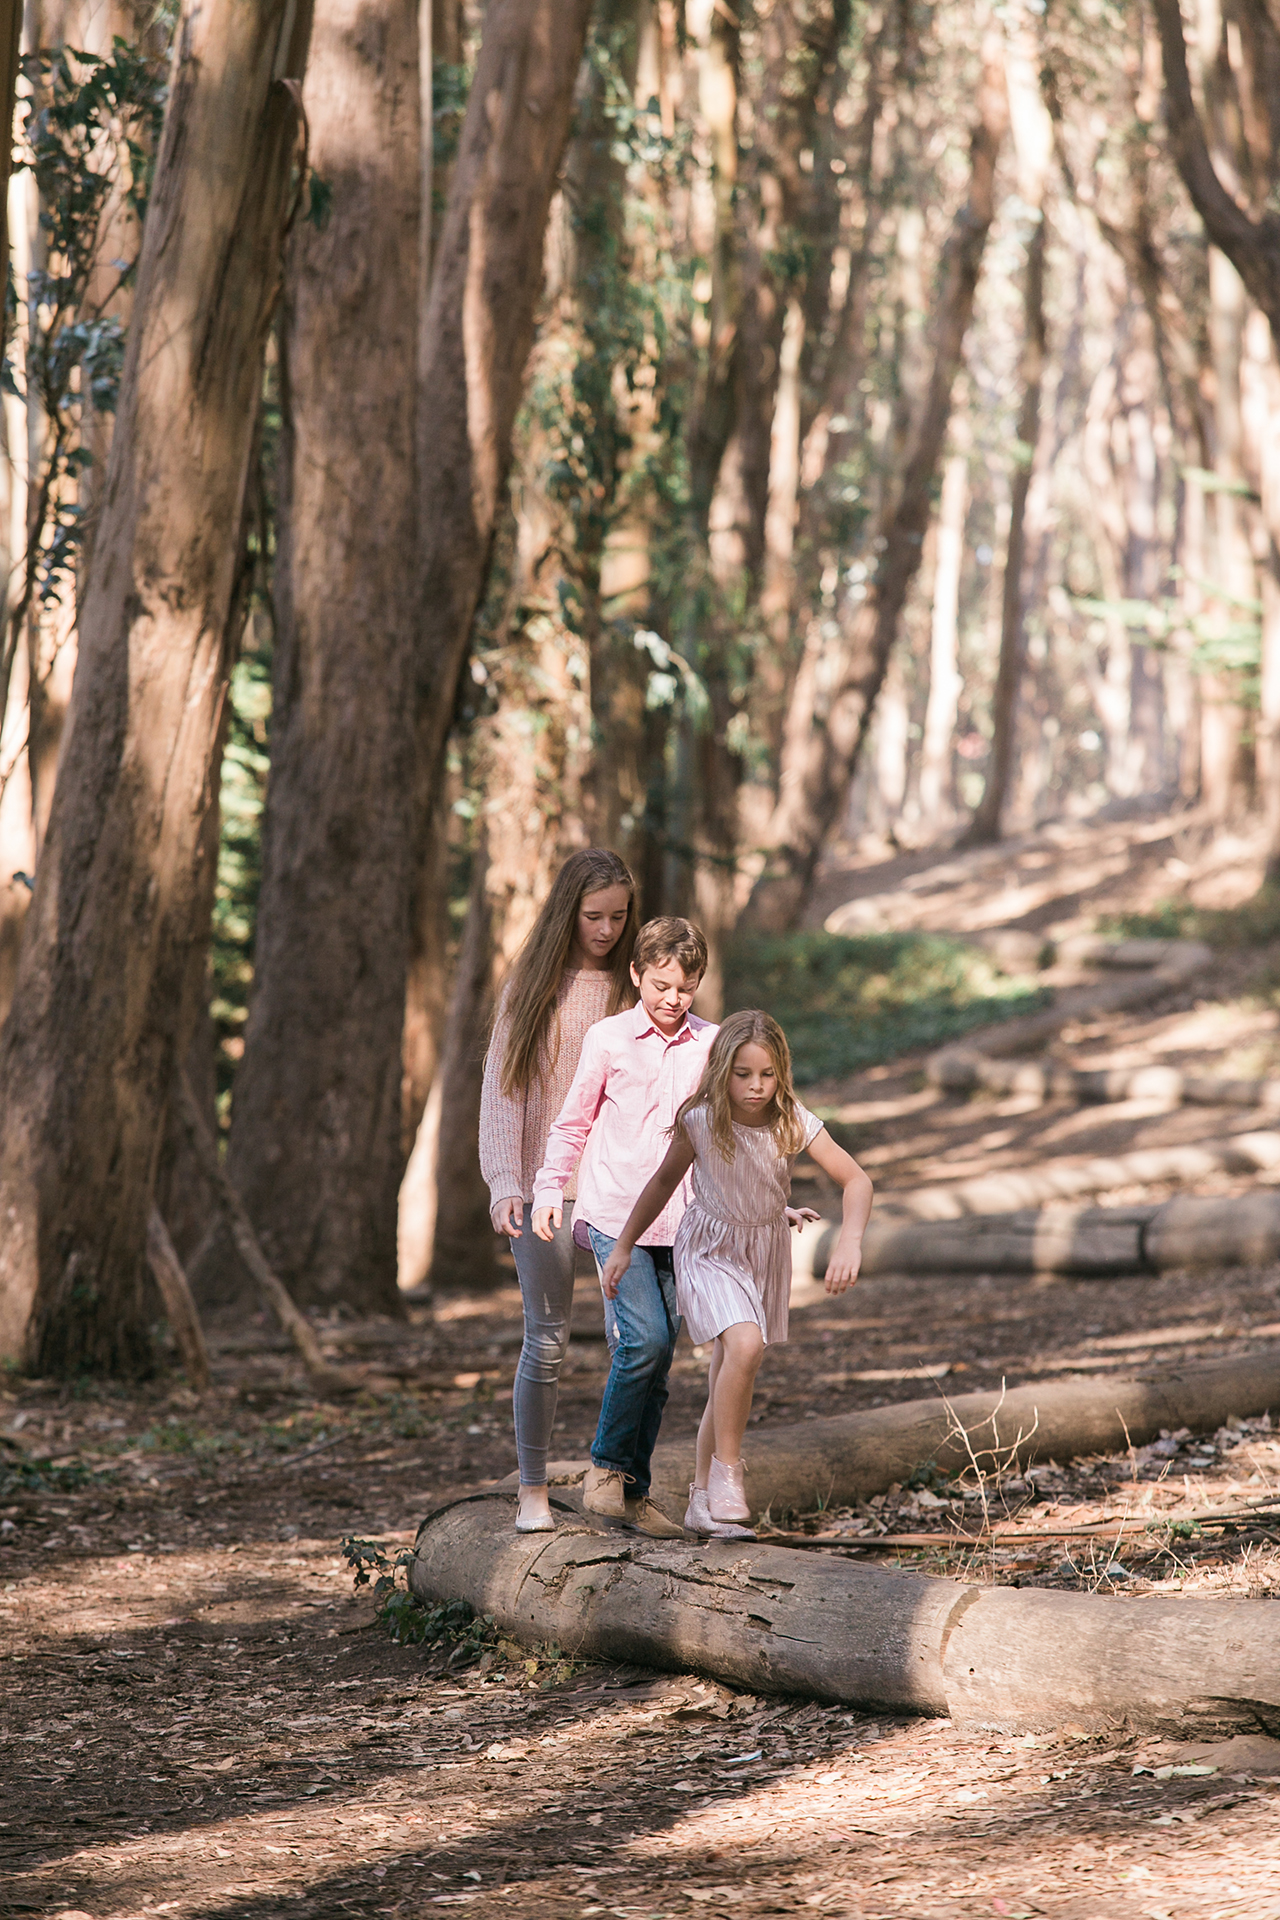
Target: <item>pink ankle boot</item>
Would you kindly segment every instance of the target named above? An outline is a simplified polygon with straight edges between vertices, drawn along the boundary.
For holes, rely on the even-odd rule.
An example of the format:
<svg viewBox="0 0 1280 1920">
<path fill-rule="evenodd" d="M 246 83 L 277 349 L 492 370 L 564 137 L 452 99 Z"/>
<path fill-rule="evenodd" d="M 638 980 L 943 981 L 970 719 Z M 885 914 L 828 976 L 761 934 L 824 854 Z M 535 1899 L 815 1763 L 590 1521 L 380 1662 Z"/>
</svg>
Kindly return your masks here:
<svg viewBox="0 0 1280 1920">
<path fill-rule="evenodd" d="M 711 1517 L 717 1521 L 730 1522 L 742 1522 L 751 1519 L 751 1510 L 746 1499 L 744 1483 L 745 1466 L 741 1460 L 731 1464 L 726 1464 L 713 1455 L 708 1480 L 708 1501 Z"/>
<path fill-rule="evenodd" d="M 691 1485 L 689 1502 L 684 1519 L 684 1525 L 687 1530 L 705 1537 L 739 1540 L 755 1540 L 757 1536 L 750 1528 L 730 1522 L 723 1522 L 713 1519 L 709 1510 L 707 1490 Z"/>
</svg>

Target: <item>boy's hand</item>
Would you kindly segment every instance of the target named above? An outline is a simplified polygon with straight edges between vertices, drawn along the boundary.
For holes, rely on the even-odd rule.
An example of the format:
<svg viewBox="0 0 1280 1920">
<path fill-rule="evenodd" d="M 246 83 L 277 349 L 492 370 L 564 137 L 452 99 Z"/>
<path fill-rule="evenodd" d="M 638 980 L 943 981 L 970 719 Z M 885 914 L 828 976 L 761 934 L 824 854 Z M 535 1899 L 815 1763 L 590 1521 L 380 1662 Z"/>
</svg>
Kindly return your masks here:
<svg viewBox="0 0 1280 1920">
<path fill-rule="evenodd" d="M 523 1200 L 514 1197 L 500 1200 L 491 1207 L 490 1216 L 495 1233 L 504 1233 L 513 1239 L 522 1237 Z"/>
<path fill-rule="evenodd" d="M 541 1207 L 534 1210 L 532 1217 L 532 1229 L 535 1236 L 546 1242 L 552 1241 L 555 1232 L 559 1230 L 562 1224 L 562 1207 Z"/>
<path fill-rule="evenodd" d="M 861 1240 L 847 1244 L 842 1240 L 838 1241 L 828 1265 L 825 1278 L 825 1290 L 830 1295 L 841 1293 L 854 1285 L 859 1275 L 862 1253 Z"/>
<path fill-rule="evenodd" d="M 786 1207 L 783 1211 L 789 1227 L 795 1231 L 807 1223 L 820 1220 L 822 1216 L 814 1209 L 805 1207 L 799 1208 Z"/>
<path fill-rule="evenodd" d="M 625 1274 L 630 1264 L 632 1250 L 619 1241 L 610 1254 L 602 1270 L 601 1279 L 603 1293 L 607 1299 L 612 1300 L 616 1298 L 621 1279 Z"/>
</svg>

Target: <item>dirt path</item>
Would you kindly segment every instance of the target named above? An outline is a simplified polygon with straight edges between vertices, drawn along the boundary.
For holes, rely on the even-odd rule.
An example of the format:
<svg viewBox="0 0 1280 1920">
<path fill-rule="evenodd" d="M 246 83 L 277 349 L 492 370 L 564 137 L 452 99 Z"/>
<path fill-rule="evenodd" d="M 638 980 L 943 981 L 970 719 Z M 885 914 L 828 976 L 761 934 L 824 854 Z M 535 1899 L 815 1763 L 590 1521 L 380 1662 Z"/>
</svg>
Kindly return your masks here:
<svg viewBox="0 0 1280 1920">
<path fill-rule="evenodd" d="M 203 1401 L 163 1380 L 132 1394 L 9 1381 L 0 1386 L 0 1653 L 4 1783 L 0 1820 L 0 1915 L 417 1916 L 452 1905 L 486 1916 L 727 1916 L 821 1911 L 865 1917 L 1062 1916 L 1062 1920 L 1280 1920 L 1280 1778 L 1261 1749 L 1219 1756 L 1215 1772 L 1156 1776 L 1187 1756 L 1119 1726 L 1105 1742 L 1068 1727 L 1048 1743 L 737 1695 L 690 1678 L 535 1663 L 499 1646 L 468 1668 L 386 1638 L 337 1551 L 346 1533 L 397 1546 L 450 1490 L 506 1475 L 519 1302 L 509 1291 L 444 1302 L 434 1324 L 330 1326 L 324 1338 L 367 1382 L 354 1402 L 319 1404 L 266 1326 L 214 1328 L 216 1391 Z M 797 1310 L 791 1345 L 767 1357 L 756 1407 L 757 1426 L 930 1392 L 929 1374 L 959 1388 L 1244 1350 L 1280 1338 L 1280 1270 L 1119 1281 L 865 1280 L 851 1297 Z M 1258 1119 L 1197 1109 L 1119 1112 L 933 1096 L 913 1060 L 825 1089 L 885 1189 L 1044 1158 L 1246 1129 Z M 1258 1422 L 1199 1444 L 1177 1435 L 1132 1459 L 1086 1462 L 1001 1489 L 1006 1506 L 1043 1525 L 1225 1504 L 1280 1487 L 1280 1444 Z M 1280 1549 L 1265 1528 L 1156 1534 L 1101 1557 L 1059 1544 L 987 1556 L 969 1575 L 1116 1592 L 1185 1586 L 1280 1595 Z M 1068 1042 L 1091 1061 L 1154 1051 L 1181 1062 L 1280 1047 L 1260 954 L 1214 979 L 1221 1004 L 1198 993 Z M 565 1458 L 587 1451 L 606 1365 L 597 1289 L 584 1279 L 555 1444 Z M 666 1430 L 691 1436 L 702 1401 L 704 1362 L 682 1343 Z M 927 1530 L 948 1490 L 900 1489 L 874 1507 L 875 1526 Z M 1049 876 L 1077 922 L 1091 900 L 1083 869 L 1120 856 L 1081 841 Z M 937 912 L 950 880 L 916 856 L 912 911 Z M 848 1542 L 866 1515 L 812 1515 L 802 1524 Z M 864 898 L 884 894 L 886 874 L 858 877 Z M 1143 839 L 1163 863 L 1194 851 Z M 902 1549 L 903 1565 L 938 1565 L 937 1557 Z"/>
</svg>

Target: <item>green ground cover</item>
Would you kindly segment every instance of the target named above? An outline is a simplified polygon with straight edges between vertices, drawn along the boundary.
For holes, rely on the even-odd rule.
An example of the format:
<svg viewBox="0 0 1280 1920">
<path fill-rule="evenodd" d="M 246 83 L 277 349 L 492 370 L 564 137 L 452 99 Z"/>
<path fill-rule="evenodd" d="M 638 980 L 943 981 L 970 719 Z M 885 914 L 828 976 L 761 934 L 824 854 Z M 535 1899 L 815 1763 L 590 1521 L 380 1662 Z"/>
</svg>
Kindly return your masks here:
<svg viewBox="0 0 1280 1920">
<path fill-rule="evenodd" d="M 1049 994 L 1024 978 L 1008 977 L 979 949 L 947 936 L 919 933 L 879 933 L 847 937 L 818 931 L 775 936 L 739 936 L 726 954 L 725 1010 L 757 1006 L 773 1014 L 788 1035 L 799 1085 L 879 1064 L 912 1051 L 934 1047 L 968 1030 L 1026 1012 L 1047 1001 Z"/>
</svg>

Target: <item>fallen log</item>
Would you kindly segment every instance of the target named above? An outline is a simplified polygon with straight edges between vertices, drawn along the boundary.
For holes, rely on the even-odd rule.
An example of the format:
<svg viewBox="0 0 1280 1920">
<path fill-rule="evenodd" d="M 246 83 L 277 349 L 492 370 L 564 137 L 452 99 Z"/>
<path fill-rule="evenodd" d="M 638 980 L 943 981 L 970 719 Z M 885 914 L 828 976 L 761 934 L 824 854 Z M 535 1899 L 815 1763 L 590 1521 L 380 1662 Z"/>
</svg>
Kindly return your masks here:
<svg viewBox="0 0 1280 1920">
<path fill-rule="evenodd" d="M 1110 1454 L 1157 1439 L 1162 1430 L 1214 1431 L 1231 1418 L 1280 1412 L 1280 1348 L 1150 1372 L 1119 1380 L 1084 1376 L 997 1391 L 989 1390 L 947 1398 L 940 1395 L 789 1425 L 754 1430 L 747 1441 L 747 1493 L 756 1515 L 811 1511 L 821 1505 L 855 1504 L 902 1482 L 932 1461 L 943 1473 L 959 1473 L 976 1462 L 984 1473 L 1092 1454 Z M 692 1441 L 659 1444 L 653 1460 L 655 1490 L 683 1497 L 692 1476 Z"/>
<path fill-rule="evenodd" d="M 992 1058 L 974 1048 L 957 1045 L 949 1049 L 937 1083 L 956 1093 L 979 1089 L 1040 1099 L 1069 1099 L 1081 1104 L 1106 1103 L 1128 1100 L 1156 1100 L 1170 1105 L 1191 1104 L 1280 1110 L 1280 1081 L 1187 1074 L 1176 1068 L 1154 1064 L 1120 1068 L 1080 1069 L 1050 1058 L 1030 1061 Z"/>
<path fill-rule="evenodd" d="M 970 1214 L 990 1214 L 1132 1186 L 1195 1180 L 1220 1172 L 1241 1173 L 1269 1171 L 1280 1165 L 1280 1131 L 1262 1130 L 1189 1145 L 1137 1149 L 1122 1154 L 1081 1159 L 1067 1157 L 1034 1167 L 1009 1169 L 953 1183 L 939 1183 L 904 1194 L 889 1192 L 878 1203 L 879 1216 L 890 1211 L 923 1220 L 950 1220 Z"/>
<path fill-rule="evenodd" d="M 1201 1266 L 1268 1266 L 1280 1261 L 1280 1194 L 1272 1190 L 1221 1198 L 1174 1197 L 1157 1210 L 1144 1232 L 1144 1251 L 1151 1266 L 1159 1271 Z"/>
<path fill-rule="evenodd" d="M 1088 1277 L 1105 1277 L 1146 1270 L 1143 1233 L 1159 1208 L 1149 1205 L 1125 1208 L 1057 1207 L 964 1215 L 943 1220 L 905 1221 L 887 1218 L 872 1221 L 864 1240 L 862 1272 L 866 1275 L 897 1273 L 1058 1273 Z M 793 1274 L 822 1278 L 839 1230 L 837 1223 L 810 1223 L 793 1246 Z"/>
<path fill-rule="evenodd" d="M 864 1241 L 862 1274 L 1049 1274 L 1097 1278 L 1180 1270 L 1195 1266 L 1269 1265 L 1280 1261 L 1280 1193 L 1270 1190 L 1222 1199 L 1180 1195 L 1164 1203 L 1117 1207 L 1073 1207 L 1066 1204 L 964 1212 L 946 1188 L 927 1189 L 901 1203 L 892 1195 L 884 1213 L 870 1223 Z M 793 1304 L 811 1304 L 814 1285 L 822 1280 L 839 1231 L 838 1222 L 809 1222 L 792 1237 Z M 1123 1157 L 1129 1171 L 1123 1185 L 1157 1177 L 1149 1168 L 1159 1164 L 1167 1180 L 1170 1158 L 1184 1159 L 1187 1178 L 1205 1170 L 1198 1162 L 1199 1148 L 1157 1150 Z M 1035 1172 L 993 1176 L 990 1181 L 965 1183 L 960 1199 L 1000 1201 L 1036 1195 Z M 1214 1166 L 1240 1172 L 1275 1165 L 1280 1157 L 1280 1135 L 1250 1136 L 1241 1150 L 1217 1158 Z M 927 1211 L 924 1218 L 901 1218 L 913 1200 Z"/>
<path fill-rule="evenodd" d="M 960 1722 L 1018 1731 L 1050 1728 L 1064 1721 L 1105 1726 L 1120 1720 L 1190 1729 L 1280 1728 L 1280 1603 L 1252 1601 L 1120 1598 L 991 1588 L 858 1565 L 841 1558 L 749 1543 L 655 1542 L 572 1518 L 549 1535 L 516 1534 L 510 1500 L 480 1495 L 436 1511 L 421 1524 L 408 1570 L 410 1590 L 425 1603 L 463 1600 L 520 1644 L 554 1644 L 570 1655 L 703 1673 L 753 1692 L 795 1694 L 861 1707 L 951 1715 Z"/>
<path fill-rule="evenodd" d="M 215 1199 L 224 1214 L 237 1253 L 275 1317 L 293 1342 L 313 1387 L 321 1394 L 353 1390 L 359 1383 L 344 1370 L 333 1366 L 325 1359 L 315 1333 L 267 1261 L 246 1210 L 219 1157 L 216 1146 L 184 1071 L 179 1072 L 176 1082 L 179 1116 Z"/>
<path fill-rule="evenodd" d="M 153 1203 L 148 1221 L 146 1246 L 148 1263 L 164 1306 L 167 1319 L 191 1386 L 197 1392 L 205 1392 L 211 1384 L 209 1359 L 203 1331 L 186 1275 L 159 1210 Z"/>
<path fill-rule="evenodd" d="M 1201 943 L 1187 940 L 1118 942 L 1091 939 L 1070 945 L 1070 958 L 1123 970 L 1136 965 L 1142 969 L 1129 977 L 1091 983 L 1059 993 L 1050 1007 L 967 1035 L 964 1042 L 942 1048 L 929 1057 L 925 1071 L 929 1083 L 950 1090 L 966 1090 L 973 1054 L 999 1058 L 1028 1052 L 1052 1038 L 1071 1022 L 1130 1010 L 1154 1003 L 1212 963 L 1213 952 Z"/>
</svg>

